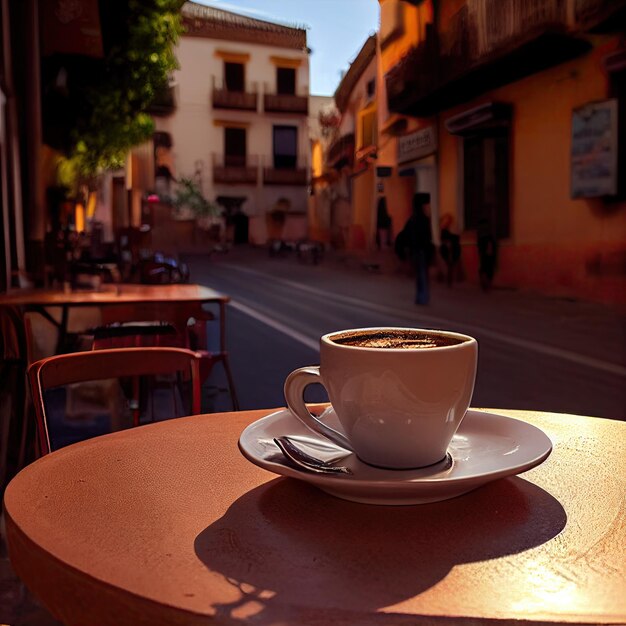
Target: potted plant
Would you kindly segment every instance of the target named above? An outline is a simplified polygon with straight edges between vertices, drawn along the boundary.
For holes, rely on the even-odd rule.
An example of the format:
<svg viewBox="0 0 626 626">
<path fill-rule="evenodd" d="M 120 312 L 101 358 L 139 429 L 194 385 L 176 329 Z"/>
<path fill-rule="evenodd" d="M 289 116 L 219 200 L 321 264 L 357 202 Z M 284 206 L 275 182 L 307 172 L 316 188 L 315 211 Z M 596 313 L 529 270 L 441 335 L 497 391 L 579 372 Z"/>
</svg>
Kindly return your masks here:
<svg viewBox="0 0 626 626">
<path fill-rule="evenodd" d="M 221 216 L 219 208 L 204 197 L 197 183 L 191 178 L 182 177 L 177 181 L 178 185 L 172 201 L 175 212 L 175 218 L 180 220 L 189 219 L 195 219 L 199 227 L 208 230 L 214 224 L 219 223 Z"/>
</svg>

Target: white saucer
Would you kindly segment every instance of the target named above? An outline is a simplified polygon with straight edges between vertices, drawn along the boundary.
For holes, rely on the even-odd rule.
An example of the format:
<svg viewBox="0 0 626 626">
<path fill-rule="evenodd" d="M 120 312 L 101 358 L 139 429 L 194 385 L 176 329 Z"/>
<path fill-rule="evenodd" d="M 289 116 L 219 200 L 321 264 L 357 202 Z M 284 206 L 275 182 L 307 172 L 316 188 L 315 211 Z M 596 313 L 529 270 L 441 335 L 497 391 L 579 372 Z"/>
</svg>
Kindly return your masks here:
<svg viewBox="0 0 626 626">
<path fill-rule="evenodd" d="M 496 414 L 468 410 L 448 449 L 453 463 L 446 459 L 437 465 L 411 470 L 391 470 L 374 467 L 361 462 L 356 455 L 339 447 L 311 431 L 286 409 L 266 416 L 248 426 L 240 436 L 239 447 L 244 456 L 253 463 L 274 473 L 308 482 L 328 493 L 343 499 L 370 504 L 399 505 L 430 503 L 456 497 L 497 479 L 521 473 L 538 465 L 548 457 L 552 449 L 552 443 L 543 431 L 525 422 Z M 293 467 L 283 456 L 272 438 L 287 435 L 312 455 L 325 460 L 338 460 L 352 470 L 352 474 L 315 474 Z M 342 430 L 333 409 L 329 406 L 320 418 L 335 429 Z"/>
</svg>

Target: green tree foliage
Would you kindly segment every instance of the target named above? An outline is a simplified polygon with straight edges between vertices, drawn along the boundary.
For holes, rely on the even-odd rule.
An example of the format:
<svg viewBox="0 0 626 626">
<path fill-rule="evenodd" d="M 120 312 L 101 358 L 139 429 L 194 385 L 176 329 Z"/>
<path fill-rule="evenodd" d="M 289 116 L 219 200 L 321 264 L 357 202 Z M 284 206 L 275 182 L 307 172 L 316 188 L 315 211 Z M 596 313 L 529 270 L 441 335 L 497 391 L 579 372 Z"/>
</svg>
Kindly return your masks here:
<svg viewBox="0 0 626 626">
<path fill-rule="evenodd" d="M 192 178 L 182 177 L 177 180 L 178 185 L 174 196 L 172 202 L 178 212 L 189 211 L 196 217 L 207 217 L 218 216 L 220 212 L 218 208 L 204 197 L 199 187 Z"/>
<path fill-rule="evenodd" d="M 154 129 L 153 121 L 146 111 L 160 91 L 166 88 L 171 73 L 177 66 L 173 48 L 181 32 L 180 10 L 183 0 L 100 0 L 100 13 L 104 51 L 104 58 L 100 59 L 57 57 L 47 60 L 43 75 L 48 78 L 48 89 L 44 81 L 44 141 L 64 152 L 65 160 L 59 169 L 65 184 L 75 187 L 77 183 L 87 181 L 102 171 L 122 166 L 130 148 L 150 138 Z M 60 71 L 66 78 L 62 90 L 58 89 Z"/>
</svg>

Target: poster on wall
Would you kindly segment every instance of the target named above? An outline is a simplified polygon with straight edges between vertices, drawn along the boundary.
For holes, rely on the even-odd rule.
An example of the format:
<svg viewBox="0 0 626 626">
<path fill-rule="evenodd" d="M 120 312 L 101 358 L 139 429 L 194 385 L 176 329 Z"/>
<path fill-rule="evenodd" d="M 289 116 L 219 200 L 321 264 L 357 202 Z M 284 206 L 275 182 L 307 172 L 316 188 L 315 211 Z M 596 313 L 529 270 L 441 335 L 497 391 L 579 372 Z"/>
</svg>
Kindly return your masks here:
<svg viewBox="0 0 626 626">
<path fill-rule="evenodd" d="M 572 120 L 571 175 L 571 198 L 590 198 L 616 195 L 618 182 L 618 151 L 617 128 L 618 118 L 617 100 L 612 99 L 604 101 L 590 103 L 574 110 Z"/>
</svg>

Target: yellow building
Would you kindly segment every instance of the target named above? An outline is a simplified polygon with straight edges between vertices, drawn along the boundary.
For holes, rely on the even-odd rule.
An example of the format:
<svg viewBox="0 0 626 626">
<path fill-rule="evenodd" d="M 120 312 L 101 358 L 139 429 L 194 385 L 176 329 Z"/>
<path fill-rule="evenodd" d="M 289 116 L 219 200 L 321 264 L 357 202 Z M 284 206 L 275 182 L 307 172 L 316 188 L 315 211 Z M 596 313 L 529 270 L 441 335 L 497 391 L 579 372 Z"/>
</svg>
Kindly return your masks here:
<svg viewBox="0 0 626 626">
<path fill-rule="evenodd" d="M 341 117 L 336 139 L 330 147 L 327 155 L 328 165 L 336 171 L 332 187 L 331 218 L 331 241 L 335 247 L 356 251 L 367 251 L 374 247 L 376 227 L 378 132 L 377 127 L 377 89 L 376 36 L 370 36 L 365 43 L 343 78 L 335 93 L 335 101 Z"/>
<path fill-rule="evenodd" d="M 438 234 L 440 217 L 450 215 L 463 243 L 463 262 L 470 280 L 478 280 L 477 238 L 492 236 L 498 244 L 495 284 L 539 290 L 549 294 L 626 304 L 626 134 L 626 52 L 619 35 L 626 23 L 626 3 L 622 0 L 531 0 L 521 3 L 498 0 L 381 0 L 379 74 L 386 93 L 379 89 L 380 159 L 392 167 L 393 176 L 385 181 L 390 211 L 395 222 L 404 218 L 411 193 L 417 190 L 431 192 L 434 236 Z"/>
</svg>

